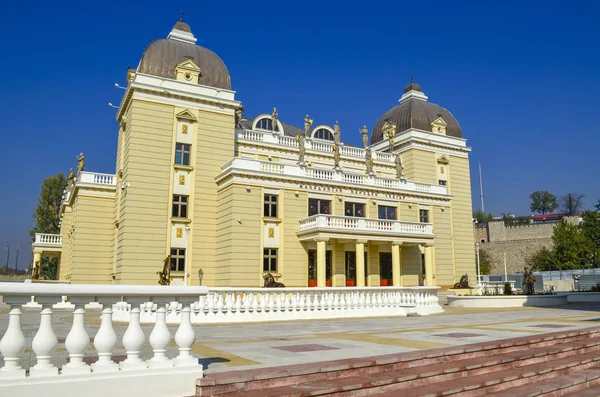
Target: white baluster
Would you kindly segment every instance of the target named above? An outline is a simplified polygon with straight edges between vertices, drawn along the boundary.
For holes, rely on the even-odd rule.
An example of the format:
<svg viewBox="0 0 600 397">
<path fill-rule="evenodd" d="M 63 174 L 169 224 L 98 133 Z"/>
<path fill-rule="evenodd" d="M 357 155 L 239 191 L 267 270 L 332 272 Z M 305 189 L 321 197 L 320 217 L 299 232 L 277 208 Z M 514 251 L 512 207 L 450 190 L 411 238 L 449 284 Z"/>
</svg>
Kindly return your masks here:
<svg viewBox="0 0 600 397">
<path fill-rule="evenodd" d="M 241 295 L 237 295 L 235 301 L 235 315 L 238 316 L 242 314 L 242 300 L 240 296 Z"/>
<path fill-rule="evenodd" d="M 214 312 L 215 302 L 215 296 L 214 294 L 212 295 L 207 295 L 207 317 L 210 318 L 214 317 L 215 316 Z"/>
<path fill-rule="evenodd" d="M 25 371 L 19 364 L 19 355 L 22 354 L 25 347 L 25 338 L 21 328 L 21 318 L 22 312 L 19 306 L 12 308 L 9 314 L 9 320 L 7 329 L 0 342 L 0 351 L 3 357 L 5 365 L 0 370 L 0 379 L 15 379 L 25 377 Z"/>
<path fill-rule="evenodd" d="M 89 344 L 89 336 L 85 329 L 84 322 L 85 311 L 84 306 L 77 302 L 73 315 L 73 321 L 71 329 L 65 341 L 65 347 L 69 354 L 69 362 L 62 369 L 62 374 L 85 374 L 90 372 L 91 370 L 90 366 L 83 361 L 85 351 Z"/>
<path fill-rule="evenodd" d="M 202 295 L 201 295 L 197 303 L 197 307 L 198 311 L 197 316 L 200 318 L 204 318 L 206 315 L 205 310 L 206 300 L 206 296 Z"/>
<path fill-rule="evenodd" d="M 101 325 L 96 334 L 94 340 L 94 346 L 98 353 L 98 361 L 92 364 L 92 369 L 96 372 L 113 372 L 118 371 L 119 367 L 112 359 L 112 350 L 117 342 L 117 336 L 112 324 L 112 310 L 110 306 L 105 304 L 101 316 Z"/>
<path fill-rule="evenodd" d="M 149 360 L 147 362 L 149 368 L 156 368 L 169 367 L 173 365 L 172 360 L 168 359 L 166 355 L 166 349 L 171 340 L 171 336 L 166 323 L 166 311 L 165 304 L 159 304 L 160 307 L 157 309 L 156 322 L 154 327 L 149 337 L 149 341 L 153 349 L 153 357 Z"/>
<path fill-rule="evenodd" d="M 253 293 L 251 297 L 252 302 L 251 303 L 251 313 L 248 311 L 245 313 L 249 315 L 252 314 L 257 314 L 257 313 L 259 309 L 258 294 Z"/>
<path fill-rule="evenodd" d="M 52 352 L 58 343 L 56 336 L 52 328 L 52 314 L 53 312 L 50 305 L 45 304 L 40 314 L 40 326 L 32 342 L 32 350 L 36 353 L 37 363 L 34 367 L 30 368 L 30 377 L 36 377 L 51 376 L 58 375 L 58 368 L 51 363 Z"/>
<path fill-rule="evenodd" d="M 275 303 L 273 294 L 269 294 L 268 299 L 269 299 L 268 304 L 268 309 L 270 314 L 274 312 L 275 307 Z"/>
<path fill-rule="evenodd" d="M 225 315 L 229 318 L 232 314 L 232 310 L 234 305 L 234 299 L 235 294 L 233 293 L 227 293 L 226 296 L 225 307 L 226 305 L 226 311 Z"/>
<path fill-rule="evenodd" d="M 195 333 L 192 327 L 190 319 L 190 307 L 186 305 L 181 312 L 181 322 L 175 334 L 175 341 L 179 349 L 179 354 L 173 361 L 175 366 L 198 366 L 199 364 L 198 360 L 191 355 L 191 349 L 196 337 Z"/>
<path fill-rule="evenodd" d="M 148 368 L 146 364 L 139 356 L 141 347 L 145 340 L 145 336 L 140 325 L 140 309 L 131 307 L 130 315 L 130 320 L 129 325 L 123 337 L 123 345 L 126 350 L 127 358 L 123 361 L 119 365 L 122 370 L 126 370 L 143 369 Z"/>
<path fill-rule="evenodd" d="M 223 316 L 224 315 L 223 310 L 224 306 L 223 295 L 219 294 L 217 298 L 216 307 L 217 311 L 216 316 L 219 317 Z"/>
<path fill-rule="evenodd" d="M 261 315 L 266 315 L 269 304 L 269 300 L 268 296 L 263 293 L 260 293 L 260 299 Z"/>
</svg>

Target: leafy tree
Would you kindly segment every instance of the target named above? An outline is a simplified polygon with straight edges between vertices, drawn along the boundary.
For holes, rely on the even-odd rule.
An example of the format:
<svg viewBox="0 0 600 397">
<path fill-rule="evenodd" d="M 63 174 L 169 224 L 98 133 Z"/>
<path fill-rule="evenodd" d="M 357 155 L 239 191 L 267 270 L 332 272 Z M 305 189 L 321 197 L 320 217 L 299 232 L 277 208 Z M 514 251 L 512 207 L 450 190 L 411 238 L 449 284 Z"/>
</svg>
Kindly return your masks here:
<svg viewBox="0 0 600 397">
<path fill-rule="evenodd" d="M 549 192 L 545 190 L 543 191 L 535 191 L 529 196 L 532 201 L 530 205 L 531 211 L 543 214 L 552 213 L 557 207 L 558 209 L 558 204 L 556 196 Z"/>
<path fill-rule="evenodd" d="M 526 260 L 526 264 L 534 271 L 547 271 L 556 270 L 558 267 L 555 260 L 554 252 L 545 247 L 543 247 L 528 258 Z"/>
<path fill-rule="evenodd" d="M 483 212 L 482 210 L 475 210 L 477 211 L 473 211 L 473 218 L 476 218 L 478 223 L 488 223 L 493 219 L 493 215 L 490 213 Z"/>
<path fill-rule="evenodd" d="M 595 206 L 596 211 L 600 211 L 600 198 Z"/>
<path fill-rule="evenodd" d="M 557 270 L 570 269 L 580 269 L 589 267 L 591 259 L 591 247 L 590 240 L 581 231 L 578 225 L 573 224 L 564 220 L 556 225 L 552 238 L 554 245 L 554 262 L 557 266 Z"/>
<path fill-rule="evenodd" d="M 492 262 L 491 258 L 489 254 L 485 249 L 481 248 L 479 251 L 479 262 L 481 274 L 485 274 L 486 275 L 491 274 L 492 268 Z"/>
<path fill-rule="evenodd" d="M 591 261 L 592 267 L 600 267 L 600 212 L 588 210 L 581 214 L 582 221 L 579 225 L 581 232 L 588 241 L 590 246 L 589 248 L 591 252 Z"/>
<path fill-rule="evenodd" d="M 581 214 L 584 208 L 584 204 L 583 201 L 584 195 L 580 194 L 574 194 L 568 193 L 567 195 L 561 196 L 559 200 L 560 204 L 560 208 L 561 212 L 565 212 L 570 216 L 576 216 Z"/>
<path fill-rule="evenodd" d="M 35 239 L 35 233 L 41 233 L 58 234 L 60 231 L 59 223 L 60 219 L 58 215 L 62 199 L 63 191 L 67 185 L 67 181 L 61 172 L 56 175 L 45 178 L 42 184 L 38 201 L 33 217 L 33 226 L 29 233 L 33 242 Z M 44 258 L 40 266 L 40 273 L 42 277 L 47 278 L 55 279 L 57 275 L 58 260 L 55 258 Z"/>
</svg>

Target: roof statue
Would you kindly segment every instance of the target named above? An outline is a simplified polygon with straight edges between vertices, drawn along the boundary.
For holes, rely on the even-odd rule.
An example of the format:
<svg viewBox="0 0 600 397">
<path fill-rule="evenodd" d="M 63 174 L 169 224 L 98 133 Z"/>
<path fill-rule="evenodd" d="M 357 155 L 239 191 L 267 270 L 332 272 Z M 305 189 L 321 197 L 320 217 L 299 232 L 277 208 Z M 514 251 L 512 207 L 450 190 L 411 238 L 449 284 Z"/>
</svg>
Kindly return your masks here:
<svg viewBox="0 0 600 397">
<path fill-rule="evenodd" d="M 365 156 L 366 171 L 368 175 L 374 175 L 374 162 L 372 154 L 372 150 L 370 146 L 366 147 Z"/>
<path fill-rule="evenodd" d="M 401 155 L 399 154 L 401 153 L 396 153 L 395 160 L 396 170 L 397 178 L 399 179 L 403 179 L 403 171 L 404 167 Z"/>
<path fill-rule="evenodd" d="M 304 119 L 304 123 L 305 137 L 309 138 L 309 129 L 313 122 L 314 121 L 310 119 L 308 114 L 307 113 Z"/>
<path fill-rule="evenodd" d="M 75 177 L 75 176 L 74 172 L 72 168 L 71 167 L 67 177 L 67 180 L 70 184 L 71 182 Z"/>
<path fill-rule="evenodd" d="M 334 143 L 339 146 L 340 144 L 340 139 L 341 131 L 338 120 L 336 121 L 334 125 L 333 132 L 334 139 Z"/>
<path fill-rule="evenodd" d="M 272 129 L 274 132 L 279 130 L 278 127 L 278 114 L 277 109 L 275 106 L 273 109 L 273 112 L 271 116 L 272 124 Z"/>
<path fill-rule="evenodd" d="M 241 128 L 241 123 L 243 107 L 238 107 L 235 111 L 235 127 L 237 128 Z"/>
<path fill-rule="evenodd" d="M 299 141 L 299 159 L 298 164 L 300 165 L 304 165 L 305 153 L 306 155 L 305 140 L 306 138 L 303 136 L 297 135 L 295 140 Z"/>
<path fill-rule="evenodd" d="M 340 147 L 338 144 L 334 144 L 333 146 L 334 154 L 334 168 L 335 170 L 339 170 L 341 169 L 340 164 L 341 157 L 340 152 Z"/>
<path fill-rule="evenodd" d="M 360 131 L 361 136 L 362 136 L 363 145 L 366 149 L 368 145 L 368 130 L 365 124 L 362 129 Z"/>
<path fill-rule="evenodd" d="M 85 165 L 85 157 L 83 153 L 80 153 L 76 158 L 78 162 L 77 171 L 77 176 L 79 176 L 84 169 Z"/>
</svg>

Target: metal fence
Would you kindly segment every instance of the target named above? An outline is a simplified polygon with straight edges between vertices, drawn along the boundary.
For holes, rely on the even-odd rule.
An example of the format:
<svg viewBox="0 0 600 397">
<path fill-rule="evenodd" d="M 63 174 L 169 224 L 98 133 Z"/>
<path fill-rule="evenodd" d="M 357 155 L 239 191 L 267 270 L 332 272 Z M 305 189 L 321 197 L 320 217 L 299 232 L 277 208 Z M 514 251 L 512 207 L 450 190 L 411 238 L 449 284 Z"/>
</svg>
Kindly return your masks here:
<svg viewBox="0 0 600 397">
<path fill-rule="evenodd" d="M 515 288 L 522 288 L 523 284 L 523 273 L 508 273 L 508 281 L 515 281 Z M 545 289 L 543 284 L 544 278 L 543 274 L 535 273 L 536 281 L 534 284 L 534 292 L 541 292 Z M 482 280 L 487 281 L 506 281 L 504 274 L 500 275 L 482 275 Z"/>
<path fill-rule="evenodd" d="M 592 286 L 596 286 L 599 281 L 600 283 L 600 268 L 595 268 L 591 269 L 587 269 L 565 270 L 555 271 L 533 272 L 537 280 L 534 286 L 535 291 L 543 291 L 543 281 L 574 280 L 574 285 L 576 290 L 589 290 Z M 508 273 L 508 280 L 515 281 L 516 288 L 522 288 L 523 278 L 523 273 Z M 491 281 L 505 281 L 504 274 L 496 274 L 492 275 L 481 275 L 482 280 Z"/>
</svg>

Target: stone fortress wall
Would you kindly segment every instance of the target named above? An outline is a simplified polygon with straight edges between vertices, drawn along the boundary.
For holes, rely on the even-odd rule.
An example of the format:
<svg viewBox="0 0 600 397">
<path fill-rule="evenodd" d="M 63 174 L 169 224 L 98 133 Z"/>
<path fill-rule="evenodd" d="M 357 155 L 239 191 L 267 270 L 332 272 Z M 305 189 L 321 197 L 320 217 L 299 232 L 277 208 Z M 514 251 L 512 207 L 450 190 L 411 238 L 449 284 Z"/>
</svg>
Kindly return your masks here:
<svg viewBox="0 0 600 397">
<path fill-rule="evenodd" d="M 480 244 L 481 249 L 485 249 L 489 253 L 492 263 L 492 274 L 504 274 L 503 252 L 506 254 L 508 272 L 522 272 L 526 263 L 526 259 L 543 247 L 551 249 L 553 245 L 552 240 L 553 231 L 557 223 L 548 223 L 524 225 L 512 226 L 505 226 L 504 221 L 492 221 L 485 226 L 476 228 L 476 236 L 477 240 Z M 572 223 L 579 223 L 579 217 L 566 217 L 565 220 Z"/>
</svg>

